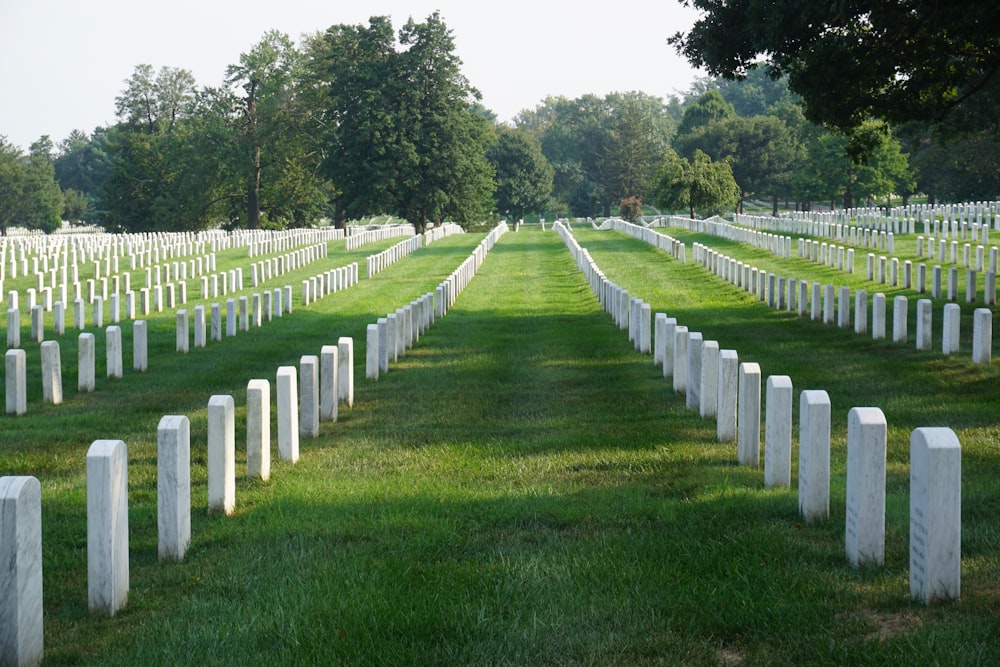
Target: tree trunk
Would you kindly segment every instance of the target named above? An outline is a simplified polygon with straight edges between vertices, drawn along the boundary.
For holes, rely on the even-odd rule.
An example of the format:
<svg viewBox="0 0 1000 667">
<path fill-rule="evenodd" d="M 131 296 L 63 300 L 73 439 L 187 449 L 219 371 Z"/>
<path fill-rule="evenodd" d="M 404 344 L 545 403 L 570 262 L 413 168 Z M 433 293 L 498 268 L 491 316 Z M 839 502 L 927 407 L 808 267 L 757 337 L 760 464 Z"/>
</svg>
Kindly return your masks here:
<svg viewBox="0 0 1000 667">
<path fill-rule="evenodd" d="M 772 216 L 777 218 L 778 212 L 778 197 L 776 193 L 772 199 Z"/>
<path fill-rule="evenodd" d="M 260 193 L 261 171 L 260 148 L 255 146 L 253 164 L 253 171 L 250 185 L 247 195 L 247 228 L 252 230 L 259 229 L 261 225 L 260 214 Z"/>
</svg>

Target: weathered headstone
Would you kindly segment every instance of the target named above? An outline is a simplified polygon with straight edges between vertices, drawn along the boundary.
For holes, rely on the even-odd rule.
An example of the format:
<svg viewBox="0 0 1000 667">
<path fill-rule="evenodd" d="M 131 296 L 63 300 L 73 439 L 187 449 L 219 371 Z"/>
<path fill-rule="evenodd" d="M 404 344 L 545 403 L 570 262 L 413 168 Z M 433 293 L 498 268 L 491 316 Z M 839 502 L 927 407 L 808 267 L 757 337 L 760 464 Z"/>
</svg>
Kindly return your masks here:
<svg viewBox="0 0 1000 667">
<path fill-rule="evenodd" d="M 44 650 L 41 494 L 39 481 L 33 476 L 1 476 L 0 481 L 0 594 L 0 665 L 41 665 Z"/>
<path fill-rule="evenodd" d="M 906 343 L 907 337 L 908 299 L 904 296 L 895 296 L 893 302 L 893 342 L 900 343 Z"/>
<path fill-rule="evenodd" d="M 804 390 L 800 396 L 800 414 L 798 495 L 800 513 L 806 521 L 829 518 L 831 404 L 827 392 L 822 390 Z"/>
<path fill-rule="evenodd" d="M 354 401 L 354 371 L 353 338 L 349 337 L 340 337 L 338 340 L 339 356 L 338 361 L 338 380 L 339 384 L 338 397 L 340 401 L 346 403 L 348 407 L 353 407 Z"/>
<path fill-rule="evenodd" d="M 848 561 L 855 567 L 868 563 L 882 565 L 884 557 L 886 449 L 887 428 L 885 417 L 879 408 L 869 407 L 851 409 L 848 414 L 847 467 L 845 546 Z"/>
<path fill-rule="evenodd" d="M 793 390 L 791 378 L 785 375 L 780 376 L 769 376 L 766 383 L 765 420 L 764 482 L 766 487 L 790 487 L 791 467 L 791 447 Z"/>
<path fill-rule="evenodd" d="M 759 466 L 760 444 L 760 414 L 761 372 L 759 364 L 752 362 L 743 362 L 739 366 L 738 427 L 738 460 L 741 465 Z"/>
<path fill-rule="evenodd" d="M 300 409 L 299 431 L 301 436 L 318 438 L 320 418 L 319 409 L 320 405 L 319 394 L 319 357 L 315 355 L 302 355 L 300 359 L 299 371 Z"/>
<path fill-rule="evenodd" d="M 148 329 L 146 321 L 142 320 L 136 320 L 133 325 L 133 369 L 139 372 L 145 372 L 148 368 Z"/>
<path fill-rule="evenodd" d="M 731 442 L 737 439 L 737 414 L 739 379 L 739 364 L 737 351 L 725 349 L 719 352 L 719 362 L 717 402 L 717 438 L 719 442 Z"/>
<path fill-rule="evenodd" d="M 916 350 L 929 351 L 932 349 L 932 301 L 928 299 L 921 299 L 917 301 Z"/>
<path fill-rule="evenodd" d="M 874 294 L 872 298 L 872 336 L 873 340 L 881 340 L 885 339 L 886 333 L 886 302 L 884 293 L 879 292 Z M 859 294 L 863 291 L 859 289 Z"/>
<path fill-rule="evenodd" d="M 325 345 L 321 347 L 320 362 L 320 419 L 326 421 L 337 421 L 338 417 L 339 375 L 339 347 L 334 345 Z M 378 333 L 377 325 L 369 325 L 369 344 L 373 326 L 375 329 L 376 338 Z M 370 359 L 372 350 L 368 349 L 365 355 Z M 377 346 L 375 350 L 377 356 L 378 351 Z"/>
<path fill-rule="evenodd" d="M 176 312 L 176 351 L 180 353 L 186 353 L 189 351 L 190 331 L 188 313 L 187 309 L 181 309 Z"/>
<path fill-rule="evenodd" d="M 974 311 L 973 320 L 973 346 L 972 357 L 973 363 L 980 364 L 991 364 L 992 337 L 992 311 L 988 308 L 979 308 Z"/>
<path fill-rule="evenodd" d="M 88 605 L 90 610 L 113 616 L 126 604 L 129 590 L 129 557 L 127 449 L 122 440 L 98 440 L 93 442 L 86 455 L 87 505 Z"/>
<path fill-rule="evenodd" d="M 82 393 L 94 391 L 96 384 L 96 346 L 94 334 L 85 332 L 78 335 L 78 391 Z"/>
<path fill-rule="evenodd" d="M 207 417 L 208 427 L 208 450 L 207 465 L 208 487 L 208 513 L 222 513 L 230 516 L 235 510 L 235 410 L 233 397 L 228 395 L 215 395 L 209 398 Z"/>
<path fill-rule="evenodd" d="M 258 478 L 264 481 L 269 480 L 270 468 L 271 431 L 270 404 L 270 382 L 265 379 L 253 379 L 248 382 L 247 389 L 247 476 L 253 478 Z"/>
<path fill-rule="evenodd" d="M 910 442 L 910 538 L 909 563 L 911 596 L 928 603 L 937 598 L 957 599 L 960 595 L 961 565 L 961 446 L 955 433 L 949 428 L 918 428 L 912 432 Z"/>
<path fill-rule="evenodd" d="M 26 375 L 26 352 L 21 349 L 13 349 L 7 351 L 5 355 L 5 388 L 6 414 L 13 415 L 25 415 L 27 400 Z"/>
<path fill-rule="evenodd" d="M 191 506 L 190 475 L 190 424 L 188 418 L 182 415 L 163 416 L 158 424 L 157 438 L 158 556 L 160 560 L 183 560 L 190 543 L 191 533 L 190 510 Z"/>
<path fill-rule="evenodd" d="M 954 303 L 944 304 L 942 338 L 942 354 L 947 355 L 958 353 L 959 349 L 960 323 L 961 311 L 959 305 Z"/>
<path fill-rule="evenodd" d="M 717 341 L 703 341 L 702 348 L 701 371 L 699 381 L 700 385 L 699 394 L 699 410 L 702 418 L 716 417 L 718 410 L 718 397 L 719 367 L 720 353 Z"/>
<path fill-rule="evenodd" d="M 282 366 L 277 369 L 276 384 L 278 443 L 280 459 L 294 463 L 299 459 L 299 429 L 297 374 L 295 366 Z"/>
<path fill-rule="evenodd" d="M 107 377 L 112 378 L 119 378 L 123 377 L 123 347 L 121 327 L 117 325 L 113 325 L 106 328 L 105 334 L 107 369 Z"/>
<path fill-rule="evenodd" d="M 687 367 L 686 408 L 700 410 L 701 371 L 702 365 L 703 339 L 701 332 L 689 332 L 687 347 L 688 348 Z"/>
<path fill-rule="evenodd" d="M 57 341 L 44 341 L 41 345 L 42 379 L 43 397 L 44 402 L 59 405 L 63 400 L 60 348 Z"/>
</svg>

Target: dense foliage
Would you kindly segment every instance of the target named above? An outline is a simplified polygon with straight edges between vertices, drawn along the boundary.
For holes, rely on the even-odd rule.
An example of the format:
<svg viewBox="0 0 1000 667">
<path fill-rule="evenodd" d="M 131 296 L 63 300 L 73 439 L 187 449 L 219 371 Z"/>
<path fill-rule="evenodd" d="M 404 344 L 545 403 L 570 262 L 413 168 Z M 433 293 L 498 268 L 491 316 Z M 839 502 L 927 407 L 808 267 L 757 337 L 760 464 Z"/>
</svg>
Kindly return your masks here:
<svg viewBox="0 0 1000 667">
<path fill-rule="evenodd" d="M 992 38 L 981 22 L 999 10 L 973 1 L 981 20 L 969 22 L 950 7 L 918 1 L 905 18 L 893 7 L 865 1 L 838 8 L 739 1 L 689 0 L 706 13 L 690 33 L 671 38 L 678 49 L 719 77 L 699 79 L 685 95 L 667 100 L 636 91 L 547 98 L 503 125 L 479 101 L 479 94 L 463 74 L 451 32 L 438 13 L 395 29 L 387 17 L 372 17 L 366 25 L 335 25 L 296 44 L 284 34 L 272 30 L 227 68 L 221 87 L 199 87 L 188 70 L 139 64 L 115 101 L 119 121 L 88 134 L 76 130 L 55 148 L 45 136 L 25 157 L 12 146 L 3 146 L 4 187 L 0 231 L 11 225 L 52 230 L 63 220 L 98 224 L 111 231 L 189 230 L 209 227 L 282 228 L 386 214 L 422 225 L 444 219 L 470 224 L 490 217 L 642 215 L 654 204 L 664 211 L 711 216 L 753 200 L 791 207 L 882 205 L 920 193 L 932 201 L 990 199 L 1000 195 L 1000 117 L 995 113 Z M 707 179 L 717 184 L 698 196 L 690 187 Z M 891 86 L 884 79 L 888 62 L 898 63 Z M 921 47 L 900 53 L 907 39 Z M 936 67 L 947 56 L 949 70 Z"/>
</svg>

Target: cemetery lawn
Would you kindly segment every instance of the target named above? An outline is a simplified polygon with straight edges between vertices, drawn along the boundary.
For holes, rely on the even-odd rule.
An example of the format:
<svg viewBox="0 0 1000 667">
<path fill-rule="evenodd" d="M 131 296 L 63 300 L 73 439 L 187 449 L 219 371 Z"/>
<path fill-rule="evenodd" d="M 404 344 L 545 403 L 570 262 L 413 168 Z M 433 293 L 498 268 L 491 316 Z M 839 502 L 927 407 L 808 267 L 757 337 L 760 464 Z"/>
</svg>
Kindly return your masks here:
<svg viewBox="0 0 1000 667">
<path fill-rule="evenodd" d="M 454 307 L 376 382 L 365 379 L 365 326 L 432 289 L 466 258 L 483 235 L 468 234 L 439 240 L 353 288 L 301 308 L 299 282 L 322 269 L 310 266 L 278 281 L 296 286 L 295 313 L 184 356 L 174 352 L 173 314 L 150 318 L 150 371 L 125 377 L 109 383 L 99 362 L 97 391 L 75 392 L 75 335 L 63 337 L 65 404 L 43 407 L 37 371 L 29 381 L 28 415 L 2 418 L 1 474 L 35 474 L 42 483 L 46 664 L 420 664 L 721 664 L 997 664 L 1000 660 L 1000 423 L 997 418 L 1000 365 L 977 367 L 968 359 L 970 323 L 963 319 L 963 354 L 948 358 L 774 311 L 692 263 L 683 265 L 643 243 L 614 232 L 574 231 L 610 279 L 721 347 L 761 365 L 762 375 L 790 375 L 795 387 L 793 438 L 798 436 L 798 391 L 825 388 L 833 405 L 830 520 L 804 524 L 796 511 L 797 445 L 793 447 L 793 489 L 763 489 L 762 469 L 737 466 L 735 444 L 717 444 L 715 420 L 702 420 L 603 311 L 557 234 L 529 226 L 503 236 Z M 270 482 L 245 478 L 245 387 L 253 377 L 273 380 L 276 371 L 342 336 L 354 337 L 355 406 L 341 405 L 339 422 L 322 424 L 320 438 L 301 440 L 301 460 L 294 465 L 279 460 L 273 446 Z M 951 426 L 963 444 L 962 599 L 925 606 L 910 600 L 908 579 L 909 433 L 918 426 Z M 120 438 L 128 444 L 131 590 L 127 607 L 111 620 L 87 612 L 85 453 L 93 439 Z M 888 422 L 886 565 L 854 570 L 843 555 L 846 414 L 852 406 L 880 406 Z M 156 425 L 168 413 L 191 418 L 192 544 L 183 563 L 157 562 Z M 237 407 L 237 510 L 232 517 L 207 516 L 205 407 L 211 394 L 233 394 Z M 784 262 L 718 239 L 669 230 L 677 239 L 698 241 L 794 276 L 859 286 L 858 280 L 797 259 Z M 360 260 L 393 241 L 348 252 L 333 242 L 326 269 Z M 940 304 L 935 304 L 935 342 L 939 349 Z"/>
</svg>

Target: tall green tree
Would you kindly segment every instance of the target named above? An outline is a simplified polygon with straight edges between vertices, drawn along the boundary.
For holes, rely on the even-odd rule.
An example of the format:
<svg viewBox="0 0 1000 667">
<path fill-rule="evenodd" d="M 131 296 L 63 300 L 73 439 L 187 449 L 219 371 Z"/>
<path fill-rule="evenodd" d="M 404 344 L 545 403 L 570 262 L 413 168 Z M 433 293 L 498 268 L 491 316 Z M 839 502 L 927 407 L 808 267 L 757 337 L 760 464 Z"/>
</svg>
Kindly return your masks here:
<svg viewBox="0 0 1000 667">
<path fill-rule="evenodd" d="M 720 214 L 733 208 L 740 198 L 740 191 L 727 161 L 714 162 L 706 153 L 696 149 L 693 159 L 689 161 L 672 150 L 668 151 L 665 160 L 657 174 L 654 193 L 654 204 L 664 210 L 674 211 L 686 209 L 693 220 L 696 211 L 708 215 Z"/>
<path fill-rule="evenodd" d="M 338 191 L 341 211 L 351 218 L 387 211 L 402 216 L 422 231 L 427 223 L 449 217 L 459 222 L 470 222 L 485 215 L 491 205 L 494 176 L 484 154 L 493 137 L 492 124 L 477 111 L 478 94 L 463 76 L 451 33 L 437 12 L 422 23 L 409 20 L 399 31 L 399 49 L 388 17 L 371 17 L 368 26 L 337 25 L 309 41 L 308 49 L 314 84 L 322 89 L 326 146 L 323 169 Z"/>
<path fill-rule="evenodd" d="M 495 171 L 496 190 L 495 194 L 496 210 L 515 219 L 523 218 L 527 213 L 543 211 L 549 203 L 552 189 L 553 169 L 541 151 L 537 141 L 531 133 L 509 128 L 499 127 L 497 140 L 489 149 L 487 156 Z"/>
<path fill-rule="evenodd" d="M 289 37 L 279 31 L 269 31 L 248 52 L 241 54 L 238 64 L 228 67 L 226 73 L 227 89 L 219 92 L 235 112 L 228 117 L 233 148 L 227 168 L 235 188 L 244 202 L 246 228 L 260 228 L 262 211 L 268 213 L 272 223 L 283 220 L 285 224 L 303 224 L 321 213 L 325 197 L 321 178 L 317 175 L 318 155 L 310 143 L 308 131 L 312 116 L 304 106 L 298 94 L 303 78 L 303 57 Z"/>
<path fill-rule="evenodd" d="M 32 145 L 32 152 L 28 155 L 23 155 L 18 148 L 10 144 L 0 134 L 0 234 L 6 235 L 9 227 L 16 226 L 44 231 L 49 234 L 60 227 L 64 196 L 55 180 L 54 168 L 50 153 L 51 143 L 46 136 Z"/>
</svg>

